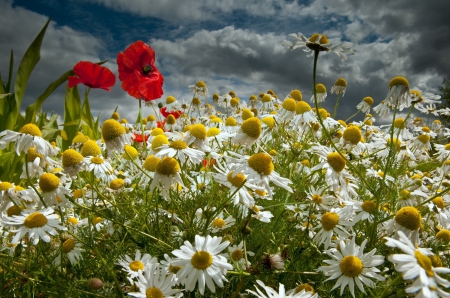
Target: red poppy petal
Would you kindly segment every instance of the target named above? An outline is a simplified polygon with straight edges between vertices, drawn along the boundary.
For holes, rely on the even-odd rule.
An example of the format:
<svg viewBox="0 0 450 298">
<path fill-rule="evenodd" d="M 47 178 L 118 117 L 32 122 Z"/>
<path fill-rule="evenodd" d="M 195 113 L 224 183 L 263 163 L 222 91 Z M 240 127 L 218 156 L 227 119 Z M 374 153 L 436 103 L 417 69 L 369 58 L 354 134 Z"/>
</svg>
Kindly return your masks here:
<svg viewBox="0 0 450 298">
<path fill-rule="evenodd" d="M 76 85 L 80 83 L 82 83 L 81 79 L 77 77 L 73 76 L 69 76 L 68 79 L 68 87 L 71 88 L 72 88 Z"/>
<path fill-rule="evenodd" d="M 116 79 L 114 74 L 107 68 L 91 62 L 87 61 L 79 61 L 74 67 L 74 71 L 77 76 L 82 83 L 87 86 L 93 88 L 99 88 L 104 89 L 109 91 L 111 86 L 115 84 Z"/>
</svg>

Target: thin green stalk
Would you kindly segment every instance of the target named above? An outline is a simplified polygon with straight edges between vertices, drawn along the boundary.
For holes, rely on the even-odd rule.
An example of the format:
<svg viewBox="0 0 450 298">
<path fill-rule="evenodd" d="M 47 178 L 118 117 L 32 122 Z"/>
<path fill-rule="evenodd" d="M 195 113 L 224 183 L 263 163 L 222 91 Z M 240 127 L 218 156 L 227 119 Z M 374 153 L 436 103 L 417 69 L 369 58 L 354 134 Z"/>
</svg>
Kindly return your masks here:
<svg viewBox="0 0 450 298">
<path fill-rule="evenodd" d="M 336 103 L 334 107 L 334 112 L 333 110 L 332 118 L 334 119 L 336 115 L 338 105 L 341 97 L 341 93 L 339 91 L 338 96 Z"/>
</svg>

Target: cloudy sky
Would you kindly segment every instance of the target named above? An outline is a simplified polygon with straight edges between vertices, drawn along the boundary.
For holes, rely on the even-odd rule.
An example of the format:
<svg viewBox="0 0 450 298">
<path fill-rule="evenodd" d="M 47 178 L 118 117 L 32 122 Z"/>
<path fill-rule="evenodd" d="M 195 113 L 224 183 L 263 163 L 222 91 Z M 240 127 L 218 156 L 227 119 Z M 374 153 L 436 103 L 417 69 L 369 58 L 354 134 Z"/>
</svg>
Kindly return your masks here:
<svg viewBox="0 0 450 298">
<path fill-rule="evenodd" d="M 21 57 L 50 16 L 52 20 L 43 41 L 40 60 L 29 81 L 24 100 L 23 107 L 33 102 L 49 84 L 81 60 L 97 61 L 108 60 L 105 65 L 117 74 L 116 54 L 136 40 L 144 40 L 156 50 L 156 64 L 165 78 L 163 100 L 169 95 L 190 101 L 189 86 L 201 79 L 208 84 L 210 97 L 214 92 L 222 95 L 233 89 L 242 100 L 271 89 L 282 99 L 293 89 L 300 89 L 306 99 L 311 95 L 313 59 L 301 50 L 290 51 L 280 45 L 290 34 L 300 32 L 308 37 L 314 33 L 325 33 L 332 42 L 348 41 L 353 43 L 356 53 L 344 61 L 332 53 L 319 56 L 317 80 L 330 88 L 340 76 L 348 81 L 347 91 L 340 104 L 337 118 L 344 119 L 355 112 L 355 107 L 365 96 L 372 96 L 377 104 L 385 97 L 390 79 L 398 75 L 406 76 L 413 88 L 438 94 L 438 88 L 445 76 L 450 76 L 450 23 L 448 16 L 450 0 L 333 0 L 245 0 L 64 0 L 0 0 L 0 72 L 4 80 L 7 75 L 10 49 L 14 51 L 16 72 Z M 121 115 L 134 120 L 137 114 L 138 102 L 123 91 L 118 80 L 111 92 L 92 90 L 90 94 L 91 107 L 95 115 L 100 114 L 103 119 L 109 116 L 117 105 Z M 65 88 L 61 87 L 45 102 L 44 109 L 62 114 Z M 332 111 L 336 96 L 329 94 L 324 106 Z M 145 107 L 144 115 L 149 114 L 152 109 Z"/>
</svg>

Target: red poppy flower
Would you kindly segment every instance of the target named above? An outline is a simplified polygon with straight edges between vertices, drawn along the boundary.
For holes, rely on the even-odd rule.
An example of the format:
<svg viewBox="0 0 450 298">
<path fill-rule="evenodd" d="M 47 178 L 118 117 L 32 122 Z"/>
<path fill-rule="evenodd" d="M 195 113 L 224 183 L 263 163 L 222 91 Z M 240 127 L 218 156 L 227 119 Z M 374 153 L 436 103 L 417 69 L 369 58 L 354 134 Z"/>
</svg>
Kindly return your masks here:
<svg viewBox="0 0 450 298">
<path fill-rule="evenodd" d="M 76 76 L 68 76 L 68 84 L 69 88 L 71 88 L 78 84 L 82 83 L 88 87 L 93 88 L 100 88 L 105 90 L 110 91 L 110 87 L 114 86 L 116 80 L 116 76 L 107 68 L 91 62 L 87 61 L 80 61 L 74 66 L 73 70 Z"/>
<path fill-rule="evenodd" d="M 176 118 L 174 119 L 177 119 L 184 113 L 180 110 L 175 110 L 168 112 L 166 111 L 166 107 L 164 107 L 160 109 L 161 114 L 166 118 L 170 115 L 172 115 Z"/>
<path fill-rule="evenodd" d="M 163 94 L 162 87 L 164 80 L 162 75 L 154 65 L 155 59 L 155 51 L 148 45 L 142 41 L 136 41 L 128 47 L 125 51 L 118 54 L 117 59 L 119 78 L 122 83 L 121 88 L 129 93 L 128 94 L 138 99 L 149 101 L 160 98 Z"/>
<path fill-rule="evenodd" d="M 142 134 L 135 132 L 134 131 L 132 138 L 135 142 L 142 143 L 143 141 L 143 139 Z M 146 142 L 147 141 L 149 137 L 149 135 L 145 135 L 144 137 Z"/>
</svg>

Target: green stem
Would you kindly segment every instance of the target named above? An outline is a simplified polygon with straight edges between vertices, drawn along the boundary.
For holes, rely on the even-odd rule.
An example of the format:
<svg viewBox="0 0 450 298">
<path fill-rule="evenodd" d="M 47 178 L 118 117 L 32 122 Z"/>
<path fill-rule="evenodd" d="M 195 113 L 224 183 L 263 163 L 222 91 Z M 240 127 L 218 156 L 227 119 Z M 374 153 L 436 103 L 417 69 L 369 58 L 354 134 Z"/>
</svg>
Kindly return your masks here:
<svg viewBox="0 0 450 298">
<path fill-rule="evenodd" d="M 334 110 L 332 116 L 333 120 L 335 118 L 338 105 L 341 97 L 341 93 L 339 91 L 338 96 L 336 103 L 334 107 Z"/>
</svg>

